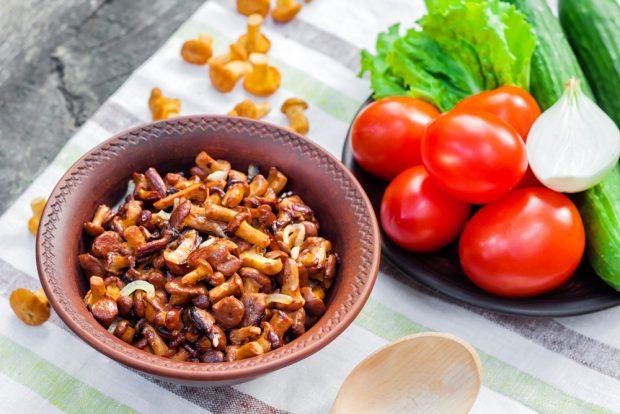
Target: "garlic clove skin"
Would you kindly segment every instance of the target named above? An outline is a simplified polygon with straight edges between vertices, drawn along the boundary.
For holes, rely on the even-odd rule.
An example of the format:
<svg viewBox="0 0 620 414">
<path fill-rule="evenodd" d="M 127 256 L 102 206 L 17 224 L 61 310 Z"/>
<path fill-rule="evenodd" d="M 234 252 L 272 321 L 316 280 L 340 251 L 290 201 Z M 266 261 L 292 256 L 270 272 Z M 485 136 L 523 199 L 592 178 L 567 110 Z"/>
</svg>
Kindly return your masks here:
<svg viewBox="0 0 620 414">
<path fill-rule="evenodd" d="M 534 174 L 542 184 L 555 191 L 570 193 L 583 191 L 599 183 L 617 163 L 620 156 L 620 131 L 613 121 L 589 98 L 583 94 L 576 79 L 571 79 L 567 84 L 565 91 L 559 100 L 539 117 L 532 126 L 526 145 L 529 163 Z"/>
</svg>

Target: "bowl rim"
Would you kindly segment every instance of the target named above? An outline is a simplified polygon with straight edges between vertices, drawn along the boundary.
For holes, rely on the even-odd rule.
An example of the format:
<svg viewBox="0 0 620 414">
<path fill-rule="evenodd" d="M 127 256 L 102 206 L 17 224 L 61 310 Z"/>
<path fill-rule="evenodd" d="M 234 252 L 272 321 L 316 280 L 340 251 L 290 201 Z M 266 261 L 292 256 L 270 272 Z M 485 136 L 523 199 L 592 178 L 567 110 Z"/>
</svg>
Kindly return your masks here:
<svg viewBox="0 0 620 414">
<path fill-rule="evenodd" d="M 381 247 L 379 225 L 370 201 L 357 179 L 339 159 L 317 144 L 300 135 L 276 125 L 245 118 L 209 115 L 188 115 L 158 122 L 142 124 L 119 132 L 86 152 L 64 173 L 51 192 L 43 213 L 36 240 L 36 263 L 40 281 L 50 303 L 63 322 L 78 336 L 97 351 L 116 361 L 149 374 L 170 379 L 197 382 L 212 382 L 250 379 L 300 361 L 313 354 L 330 343 L 348 327 L 362 310 L 375 284 L 379 270 Z M 327 330 L 318 323 L 294 341 L 266 354 L 240 361 L 205 364 L 192 362 L 178 362 L 141 351 L 108 333 L 105 328 L 89 330 L 73 317 L 63 304 L 67 299 L 56 293 L 52 282 L 56 277 L 50 267 L 55 263 L 47 263 L 46 249 L 51 246 L 58 218 L 58 212 L 65 201 L 67 185 L 79 185 L 79 181 L 74 178 L 88 168 L 86 163 L 98 154 L 109 150 L 124 151 L 123 141 L 126 145 L 139 145 L 138 136 L 145 135 L 150 140 L 156 140 L 162 135 L 176 132 L 180 135 L 195 128 L 203 129 L 221 127 L 228 124 L 236 129 L 246 129 L 270 139 L 280 139 L 293 145 L 300 144 L 312 152 L 313 158 L 320 158 L 328 165 L 335 166 L 333 173 L 340 171 L 353 190 L 354 196 L 367 212 L 368 221 L 367 226 L 372 231 L 369 249 L 370 262 L 366 269 L 359 269 L 356 274 L 367 273 L 363 287 L 344 313 L 336 311 L 337 321 L 328 320 Z M 135 358 L 135 352 L 139 352 L 142 358 Z"/>
</svg>

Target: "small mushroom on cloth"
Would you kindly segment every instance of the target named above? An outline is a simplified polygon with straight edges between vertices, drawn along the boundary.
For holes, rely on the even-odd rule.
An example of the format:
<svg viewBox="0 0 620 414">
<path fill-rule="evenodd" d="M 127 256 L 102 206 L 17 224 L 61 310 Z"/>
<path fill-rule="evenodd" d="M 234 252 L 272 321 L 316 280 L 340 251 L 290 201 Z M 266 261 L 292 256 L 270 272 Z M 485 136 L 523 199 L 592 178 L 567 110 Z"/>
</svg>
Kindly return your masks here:
<svg viewBox="0 0 620 414">
<path fill-rule="evenodd" d="M 276 7 L 272 11 L 271 15 L 274 20 L 283 23 L 287 22 L 293 19 L 301 9 L 302 5 L 293 0 L 276 0 Z"/>
<path fill-rule="evenodd" d="M 37 233 L 40 221 L 46 202 L 45 198 L 37 197 L 31 201 L 32 216 L 28 222 L 28 228 L 31 234 L 36 235 Z"/>
<path fill-rule="evenodd" d="M 308 109 L 308 104 L 303 100 L 299 98 L 288 98 L 283 104 L 280 111 L 285 114 L 289 121 L 289 128 L 295 132 L 304 135 L 308 133 L 309 129 L 309 123 L 304 111 Z"/>
<path fill-rule="evenodd" d="M 245 99 L 236 105 L 227 115 L 230 116 L 235 116 L 244 117 L 252 119 L 260 119 L 264 117 L 268 114 L 270 110 L 270 106 L 268 102 L 264 102 L 256 104 L 250 99 Z"/>
<path fill-rule="evenodd" d="M 262 33 L 261 28 L 264 19 L 258 14 L 253 14 L 248 17 L 247 26 L 247 33 L 240 37 L 237 42 L 238 43 L 244 46 L 248 53 L 265 53 L 270 49 L 271 43 L 267 37 Z"/>
<path fill-rule="evenodd" d="M 212 49 L 213 39 L 210 35 L 201 34 L 198 38 L 189 40 L 184 43 L 181 50 L 181 57 L 188 63 L 196 65 L 205 65 L 211 57 L 213 52 Z"/>
<path fill-rule="evenodd" d="M 179 115 L 181 106 L 181 101 L 178 99 L 170 98 L 163 95 L 162 91 L 158 88 L 153 88 L 149 100 L 149 105 L 152 115 L 152 120 L 155 121 L 164 120 Z"/>
<path fill-rule="evenodd" d="M 213 87 L 219 91 L 224 93 L 232 91 L 238 81 L 251 70 L 251 65 L 244 61 L 238 60 L 234 60 L 223 64 L 213 60 L 210 64 L 209 74 Z"/>
<path fill-rule="evenodd" d="M 270 7 L 270 0 L 237 0 L 236 5 L 237 11 L 241 14 L 248 16 L 254 14 L 258 14 L 264 17 L 268 14 Z"/>
<path fill-rule="evenodd" d="M 42 324 L 49 319 L 51 313 L 49 303 L 42 289 L 39 289 L 34 292 L 24 288 L 18 288 L 11 293 L 10 298 L 10 305 L 16 315 L 23 322 L 28 325 L 37 326 Z"/>
<path fill-rule="evenodd" d="M 243 84 L 245 89 L 251 94 L 262 97 L 271 95 L 279 88 L 281 80 L 280 72 L 273 66 L 269 66 L 267 55 L 260 53 L 252 53 L 249 58 L 249 60 L 252 65 L 252 69 L 246 76 Z"/>
</svg>

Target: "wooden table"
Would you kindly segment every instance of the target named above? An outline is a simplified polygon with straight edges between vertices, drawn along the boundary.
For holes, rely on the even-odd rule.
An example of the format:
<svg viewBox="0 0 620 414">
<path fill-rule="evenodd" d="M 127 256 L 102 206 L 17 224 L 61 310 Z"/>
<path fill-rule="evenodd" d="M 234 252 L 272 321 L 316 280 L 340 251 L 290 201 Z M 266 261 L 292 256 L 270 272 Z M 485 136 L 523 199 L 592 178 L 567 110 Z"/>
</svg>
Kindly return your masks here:
<svg viewBox="0 0 620 414">
<path fill-rule="evenodd" d="M 205 0 L 21 0 L 0 2 L 0 175 L 0 213 L 4 212 L 24 189 L 43 171 L 70 137 L 123 82 L 129 74 L 155 51 L 187 17 Z"/>
</svg>

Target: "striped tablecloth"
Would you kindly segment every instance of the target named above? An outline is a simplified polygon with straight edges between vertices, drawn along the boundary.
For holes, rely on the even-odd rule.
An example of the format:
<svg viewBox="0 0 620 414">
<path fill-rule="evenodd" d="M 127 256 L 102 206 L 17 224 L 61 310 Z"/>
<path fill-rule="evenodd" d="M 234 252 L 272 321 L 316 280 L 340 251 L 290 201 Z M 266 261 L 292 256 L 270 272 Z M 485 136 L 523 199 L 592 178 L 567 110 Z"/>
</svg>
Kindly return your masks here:
<svg viewBox="0 0 620 414">
<path fill-rule="evenodd" d="M 159 86 L 168 96 L 182 99 L 182 114 L 225 113 L 246 96 L 242 87 L 224 96 L 210 87 L 205 68 L 187 65 L 178 57 L 182 42 L 202 32 L 213 34 L 218 54 L 245 29 L 245 18 L 234 11 L 232 1 L 208 1 L 149 60 L 142 65 L 65 146 L 56 159 L 0 219 L 3 236 L 0 240 L 0 410 L 13 413 L 30 412 L 44 413 L 139 412 L 210 412 L 241 413 L 283 412 L 316 413 L 327 412 L 344 378 L 362 358 L 386 343 L 407 334 L 430 330 L 451 332 L 475 345 L 484 364 L 484 385 L 473 411 L 477 413 L 549 413 L 612 412 L 620 409 L 620 308 L 574 318 L 528 319 L 504 316 L 456 305 L 433 296 L 384 263 L 375 288 L 360 316 L 340 337 L 323 350 L 301 362 L 248 383 L 226 388 L 190 388 L 161 382 L 124 367 L 96 352 L 67 330 L 57 317 L 40 327 L 30 328 L 18 321 L 9 308 L 8 296 L 14 287 L 38 287 L 33 239 L 25 227 L 30 214 L 29 202 L 35 197 L 48 195 L 60 176 L 82 153 L 121 130 L 150 120 L 147 100 L 151 87 Z M 372 47 L 377 33 L 398 20 L 407 25 L 423 13 L 422 0 L 317 0 L 305 5 L 297 19 L 286 25 L 276 25 L 268 19 L 264 31 L 274 44 L 268 56 L 283 74 L 283 87 L 269 99 L 274 109 L 266 120 L 283 125 L 286 120 L 278 110 L 282 101 L 292 95 L 309 100 L 310 137 L 338 156 L 347 128 L 357 109 L 370 93 L 367 80 L 357 79 L 359 49 Z"/>
</svg>

